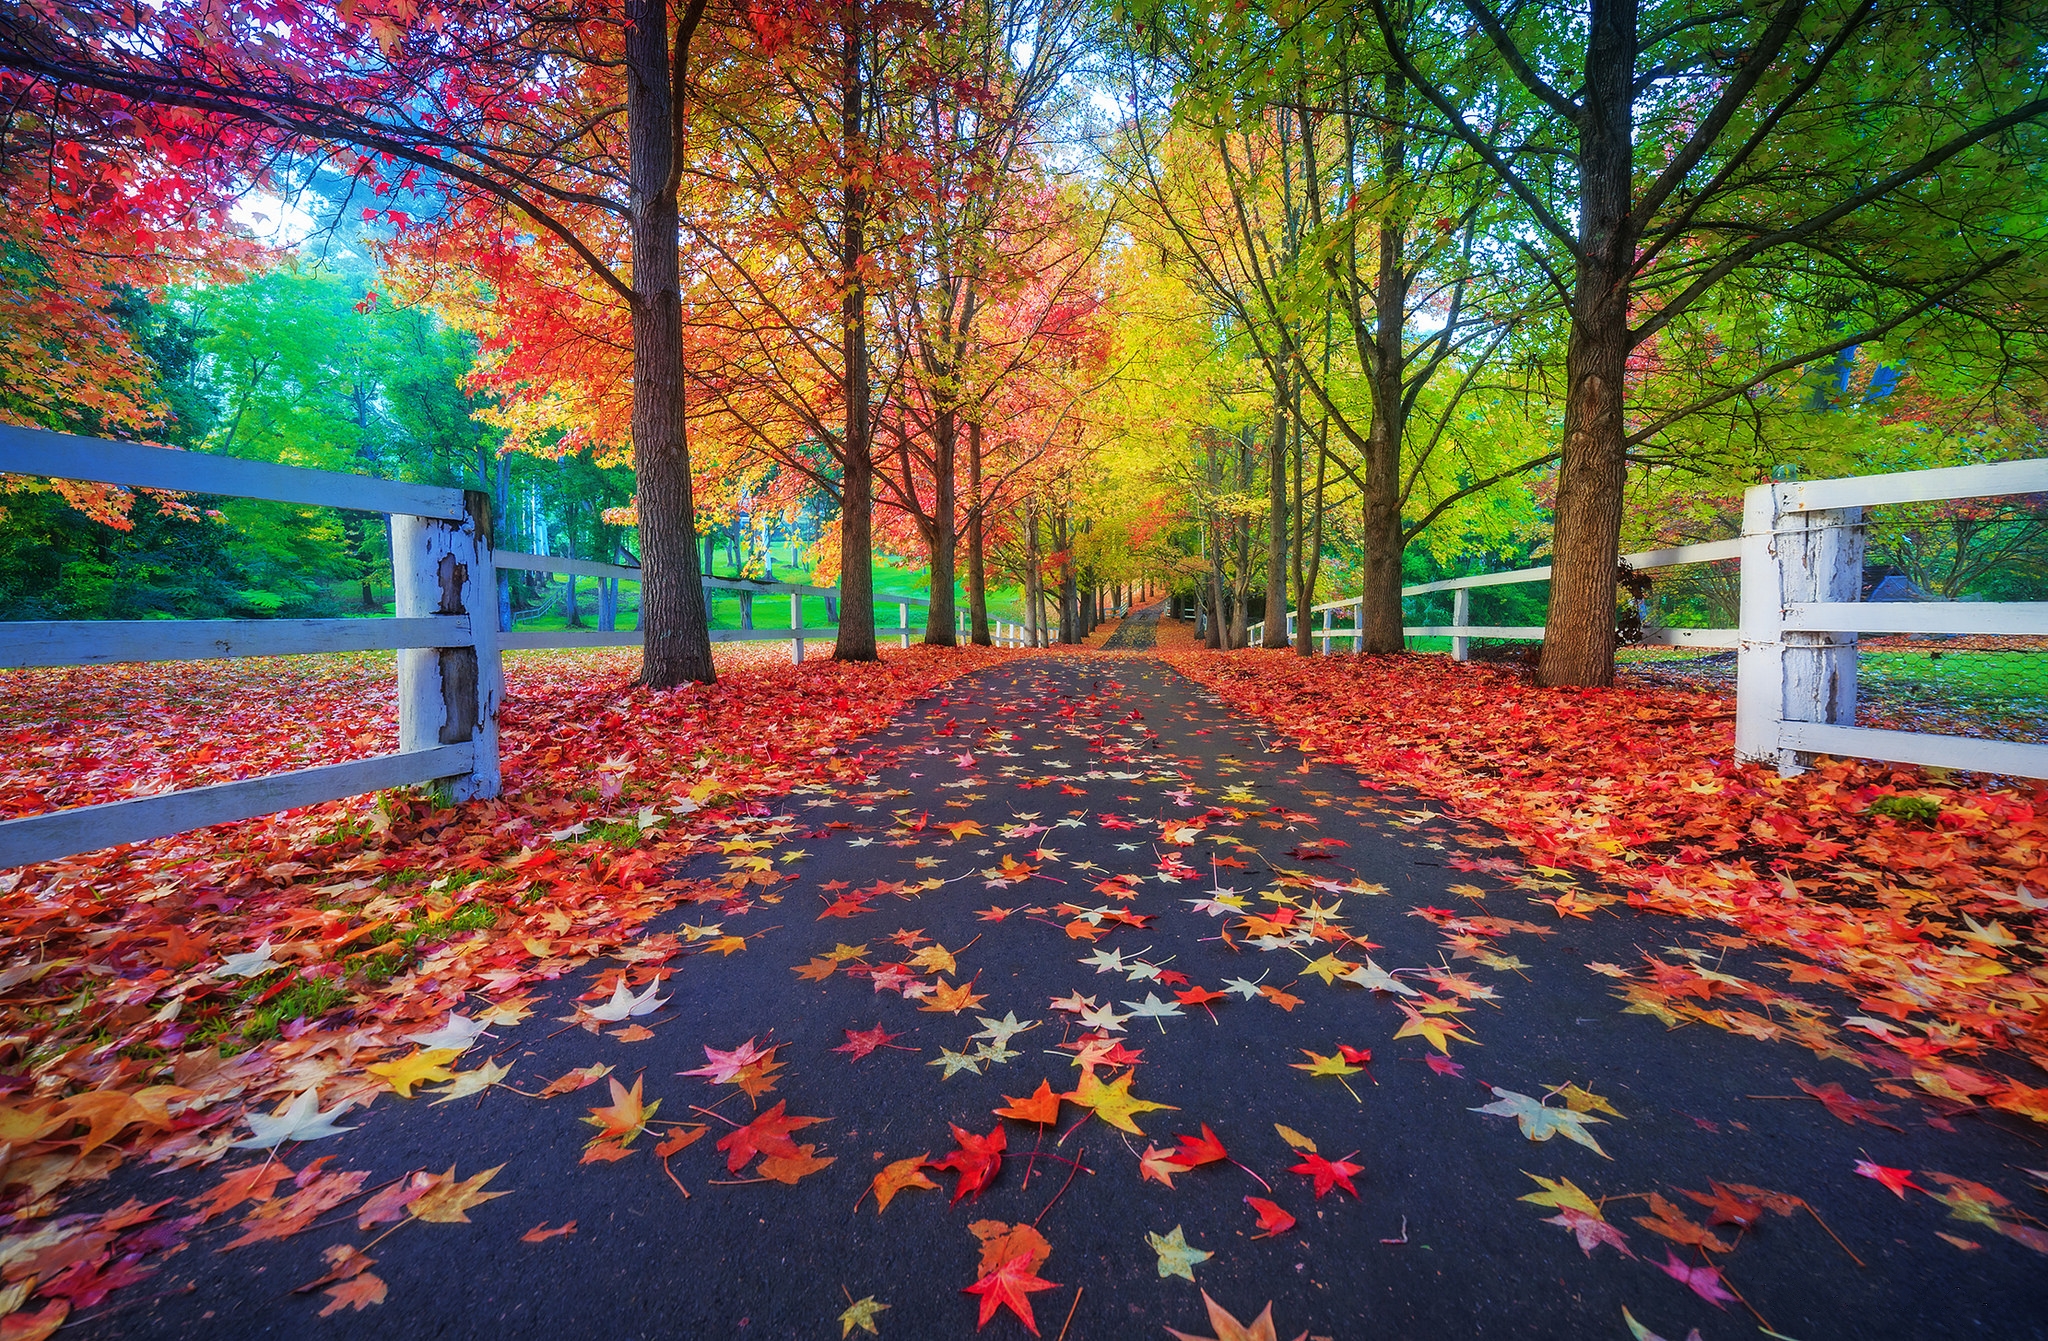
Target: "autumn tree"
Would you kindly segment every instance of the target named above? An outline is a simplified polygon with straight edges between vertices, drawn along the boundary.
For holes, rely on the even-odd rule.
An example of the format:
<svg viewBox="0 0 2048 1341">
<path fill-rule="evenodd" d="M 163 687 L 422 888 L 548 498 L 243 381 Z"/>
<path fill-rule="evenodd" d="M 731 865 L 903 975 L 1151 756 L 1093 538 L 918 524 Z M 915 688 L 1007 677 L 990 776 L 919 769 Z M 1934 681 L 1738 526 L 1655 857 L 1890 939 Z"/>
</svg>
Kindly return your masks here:
<svg viewBox="0 0 2048 1341">
<path fill-rule="evenodd" d="M 1458 503 L 1545 465 L 1554 452 L 1512 449 L 1480 458 L 1471 450 L 1472 394 L 1484 374 L 1498 377 L 1532 306 L 1496 228 L 1502 219 L 1492 184 L 1464 147 L 1413 142 L 1404 78 L 1373 56 L 1349 10 L 1316 11 L 1281 26 L 1257 10 L 1149 3 L 1131 9 L 1134 50 L 1124 62 L 1134 113 L 1124 124 L 1119 166 L 1133 203 L 1134 227 L 1230 320 L 1265 370 L 1273 403 L 1263 451 L 1266 501 L 1266 647 L 1285 646 L 1289 578 L 1301 610 L 1312 604 L 1333 480 L 1357 501 L 1364 650 L 1395 653 L 1404 647 L 1400 590 L 1403 549 Z M 1292 643 L 1305 655 L 1312 645 L 1304 618 Z"/>
<path fill-rule="evenodd" d="M 1676 428 L 1699 414 L 1743 406 L 1761 388 L 1806 364 L 1875 340 L 1910 340 L 1936 360 L 1947 345 L 1990 346 L 1989 375 L 2011 376 L 2015 356 L 2036 358 L 2046 313 L 2032 272 L 2045 221 L 2041 188 L 2048 81 L 2037 7 L 1892 6 L 1875 0 L 1791 1 L 1710 11 L 1632 0 L 1497 9 L 1479 0 L 1439 10 L 1368 0 L 1385 54 L 1418 101 L 1420 132 L 1455 141 L 1480 161 L 1521 210 L 1532 264 L 1570 311 L 1549 612 L 1538 678 L 1547 685 L 1603 685 L 1612 681 L 1617 561 L 1629 462 L 1656 456 Z M 1646 404 L 1630 356 L 1659 340 L 1740 353 L 1697 361 L 1703 375 L 1680 395 Z M 1729 334 L 1769 323 L 1764 351 Z"/>
<path fill-rule="evenodd" d="M 425 194 L 446 222 L 492 225 L 509 246 L 540 239 L 612 297 L 626 313 L 631 356 L 631 432 L 643 550 L 643 682 L 658 688 L 714 678 L 696 551 L 683 396 L 684 356 L 678 247 L 685 71 L 707 0 L 690 0 L 674 15 L 665 0 L 626 0 L 624 7 L 592 10 L 539 0 L 515 4 L 452 3 L 423 11 L 406 0 L 322 9 L 283 0 L 232 11 L 190 0 L 137 8 L 111 0 L 73 0 L 0 11 L 0 68 L 6 71 L 13 103 L 63 128 L 61 137 L 120 142 L 130 160 L 201 141 L 193 156 L 258 184 L 337 156 L 392 220 L 407 193 Z"/>
</svg>

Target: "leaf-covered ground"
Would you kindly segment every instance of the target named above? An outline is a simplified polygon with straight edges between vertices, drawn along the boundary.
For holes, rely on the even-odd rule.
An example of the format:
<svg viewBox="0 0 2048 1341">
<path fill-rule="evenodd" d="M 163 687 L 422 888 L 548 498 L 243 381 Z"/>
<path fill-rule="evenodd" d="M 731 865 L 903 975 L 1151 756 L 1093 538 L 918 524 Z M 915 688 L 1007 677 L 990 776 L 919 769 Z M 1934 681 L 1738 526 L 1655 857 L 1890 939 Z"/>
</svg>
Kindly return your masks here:
<svg viewBox="0 0 2048 1341">
<path fill-rule="evenodd" d="M 1227 1336 L 1271 1302 L 1277 1336 L 1630 1336 L 1629 1316 L 1659 1336 L 2040 1336 L 2047 1302 L 2039 1074 L 2019 1048 L 2038 1009 L 2039 802 L 1839 769 L 1789 784 L 1713 762 L 1727 731 L 1686 694 L 1538 695 L 1480 667 L 1177 651 L 1155 656 L 912 653 L 870 670 L 765 668 L 671 697 L 628 690 L 623 662 L 536 658 L 515 679 L 509 802 L 455 812 L 330 808 L 11 879 L 12 1221 L 0 1250 L 15 1334 L 71 1314 L 79 1334 L 895 1335 Z M 258 1021 L 265 1008 L 325 984 L 347 996 L 315 1013 Z M 1939 798 L 1932 820 L 1867 813 L 1889 791 Z"/>
</svg>

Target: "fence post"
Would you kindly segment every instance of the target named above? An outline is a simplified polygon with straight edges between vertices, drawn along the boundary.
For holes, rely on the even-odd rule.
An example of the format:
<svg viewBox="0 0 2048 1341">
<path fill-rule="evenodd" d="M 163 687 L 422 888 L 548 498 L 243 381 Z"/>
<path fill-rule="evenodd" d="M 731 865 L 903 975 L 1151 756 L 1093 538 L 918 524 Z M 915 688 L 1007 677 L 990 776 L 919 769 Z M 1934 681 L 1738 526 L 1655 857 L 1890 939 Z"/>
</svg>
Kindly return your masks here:
<svg viewBox="0 0 2048 1341">
<path fill-rule="evenodd" d="M 1353 624 L 1353 632 L 1352 637 L 1354 654 L 1360 654 L 1363 650 L 1363 597 L 1352 602 L 1351 609 Z"/>
<path fill-rule="evenodd" d="M 472 773 L 435 782 L 450 802 L 487 799 L 499 796 L 498 710 L 502 695 L 502 667 L 496 630 L 496 574 L 493 566 L 490 497 L 479 491 L 465 491 L 468 520 L 460 522 L 394 514 L 391 530 L 396 616 L 469 615 L 474 647 L 399 649 L 397 659 L 401 751 L 418 751 L 467 741 L 475 745 Z"/>
<path fill-rule="evenodd" d="M 1460 587 L 1454 592 L 1454 608 L 1452 621 L 1454 629 L 1470 627 L 1470 588 Z M 1470 638 L 1454 632 L 1451 639 L 1451 653 L 1454 661 L 1461 662 L 1469 660 Z"/>
<path fill-rule="evenodd" d="M 750 630 L 754 629 L 753 616 L 753 592 L 741 591 L 739 595 L 739 604 L 742 630 Z"/>
<path fill-rule="evenodd" d="M 1330 654 L 1330 645 L 1334 614 L 1333 610 L 1325 608 L 1322 612 L 1322 636 L 1320 640 L 1320 652 L 1325 655 Z"/>
<path fill-rule="evenodd" d="M 1782 775 L 1797 773 L 1804 763 L 1795 752 L 1780 748 L 1781 725 L 1785 720 L 1853 725 L 1856 702 L 1856 634 L 1842 632 L 1785 630 L 1782 622 L 1787 604 L 1857 601 L 1860 593 L 1864 541 L 1859 508 L 1787 513 L 1777 485 L 1758 485 L 1745 491 L 1737 691 L 1736 752 L 1739 759 L 1776 763 Z"/>
<path fill-rule="evenodd" d="M 793 664 L 802 664 L 804 651 L 802 603 L 802 592 L 793 590 L 790 594 L 790 615 L 793 647 L 792 652 Z"/>
<path fill-rule="evenodd" d="M 908 611 L 909 607 L 907 602 L 899 602 L 899 613 L 900 647 L 907 649 L 910 643 Z"/>
</svg>

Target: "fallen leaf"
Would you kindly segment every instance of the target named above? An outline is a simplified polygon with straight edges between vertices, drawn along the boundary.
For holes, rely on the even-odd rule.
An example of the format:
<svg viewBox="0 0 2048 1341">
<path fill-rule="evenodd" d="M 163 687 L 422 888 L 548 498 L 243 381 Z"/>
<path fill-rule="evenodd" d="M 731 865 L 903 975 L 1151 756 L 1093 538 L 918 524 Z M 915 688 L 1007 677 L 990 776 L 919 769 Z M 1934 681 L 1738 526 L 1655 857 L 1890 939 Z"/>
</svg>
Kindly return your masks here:
<svg viewBox="0 0 2048 1341">
<path fill-rule="evenodd" d="M 929 1163 L 929 1168 L 953 1170 L 959 1175 L 953 1200 L 954 1204 L 970 1193 L 978 1194 L 991 1182 L 999 1168 L 1007 1140 L 1006 1131 L 999 1122 L 988 1136 L 979 1136 L 954 1124 L 951 1129 L 958 1147 L 943 1158 Z"/>
<path fill-rule="evenodd" d="M 999 1306 L 1006 1306 L 1019 1318 L 1034 1336 L 1039 1335 L 1028 1296 L 1033 1292 L 1057 1288 L 1058 1284 L 1038 1279 L 1029 1254 L 1024 1252 L 1011 1259 L 998 1269 L 985 1275 L 962 1291 L 980 1296 L 981 1300 L 977 1331 L 991 1319 Z"/>
<path fill-rule="evenodd" d="M 1635 1222 L 1640 1226 L 1675 1242 L 1721 1253 L 1731 1252 L 1734 1245 L 1718 1238 L 1710 1230 L 1691 1221 L 1681 1209 L 1660 1194 L 1651 1193 L 1647 1196 L 1651 1215 L 1635 1217 Z"/>
<path fill-rule="evenodd" d="M 1318 1200 L 1335 1187 L 1341 1187 L 1355 1198 L 1359 1195 L 1352 1181 L 1353 1176 L 1365 1172 L 1364 1166 L 1352 1164 L 1348 1155 L 1333 1161 L 1312 1152 L 1303 1152 L 1302 1161 L 1291 1167 L 1290 1171 L 1302 1174 L 1312 1179 Z"/>
<path fill-rule="evenodd" d="M 838 1319 L 842 1324 L 842 1341 L 857 1327 L 872 1335 L 879 1335 L 874 1319 L 877 1313 L 888 1308 L 888 1304 L 878 1302 L 873 1296 L 866 1296 L 841 1313 Z"/>
<path fill-rule="evenodd" d="M 387 1296 L 387 1287 L 384 1281 L 373 1273 L 366 1272 L 329 1288 L 325 1293 L 329 1301 L 320 1311 L 319 1316 L 326 1317 L 345 1308 L 360 1311 L 372 1305 L 382 1304 Z"/>
<path fill-rule="evenodd" d="M 1709 1266 L 1694 1267 L 1683 1262 L 1667 1248 L 1667 1263 L 1653 1265 L 1674 1279 L 1686 1285 L 1702 1298 L 1720 1308 L 1735 1300 L 1735 1296 L 1724 1287 L 1719 1269 Z"/>
<path fill-rule="evenodd" d="M 1183 1227 L 1178 1225 L 1165 1236 L 1147 1231 L 1146 1240 L 1158 1255 L 1157 1268 L 1159 1277 L 1178 1276 L 1193 1282 L 1193 1266 L 1214 1257 L 1213 1253 L 1192 1247 L 1185 1240 Z"/>
<path fill-rule="evenodd" d="M 994 1109 L 995 1115 L 1042 1125 L 1052 1125 L 1058 1121 L 1061 1095 L 1050 1088 L 1049 1081 L 1041 1080 L 1039 1087 L 1028 1098 L 1020 1099 L 1006 1095 L 1007 1106 Z"/>
<path fill-rule="evenodd" d="M 1031 1270 L 1036 1271 L 1050 1256 L 1051 1246 L 1041 1233 L 1029 1223 L 1011 1224 L 993 1218 L 970 1222 L 969 1230 L 982 1244 L 978 1272 L 984 1275 L 997 1269 L 1020 1254 L 1028 1256 Z"/>
<path fill-rule="evenodd" d="M 440 1180 L 405 1207 L 409 1215 L 418 1220 L 433 1223 L 470 1223 L 466 1212 L 487 1201 L 510 1194 L 506 1192 L 485 1193 L 481 1190 L 502 1169 L 502 1165 L 492 1167 L 458 1183 L 454 1178 L 455 1168 L 452 1164 Z"/>
<path fill-rule="evenodd" d="M 448 1081 L 455 1075 L 445 1067 L 459 1055 L 459 1050 L 451 1048 L 421 1049 L 397 1061 L 366 1066 L 365 1071 L 384 1079 L 392 1092 L 403 1098 L 411 1098 L 413 1087 L 420 1084 Z"/>
<path fill-rule="evenodd" d="M 521 1236 L 521 1241 L 529 1243 L 540 1243 L 550 1239 L 575 1233 L 577 1222 L 572 1219 L 557 1227 L 549 1228 L 545 1220 Z"/>
<path fill-rule="evenodd" d="M 1567 1109 L 1548 1108 L 1531 1097 L 1494 1086 L 1491 1090 L 1497 1102 L 1469 1110 L 1479 1113 L 1517 1118 L 1522 1134 L 1530 1141 L 1541 1142 L 1560 1134 L 1606 1158 L 1606 1153 L 1585 1129 L 1586 1124 L 1604 1120 Z"/>
<path fill-rule="evenodd" d="M 539 1098 L 547 1099 L 570 1093 L 588 1086 L 609 1075 L 613 1068 L 606 1064 L 599 1063 L 583 1068 L 572 1070 L 553 1080 L 539 1092 Z"/>
<path fill-rule="evenodd" d="M 1202 1291 L 1201 1296 L 1207 1311 L 1214 1337 L 1202 1337 L 1182 1332 L 1170 1327 L 1164 1329 L 1180 1341 L 1278 1341 L 1276 1328 L 1271 1316 L 1272 1304 L 1268 1303 L 1260 1315 L 1249 1324 L 1241 1323 Z M 1305 1341 L 1308 1335 L 1305 1329 L 1293 1341 Z"/>
<path fill-rule="evenodd" d="M 1082 1075 L 1075 1091 L 1065 1094 L 1061 1097 L 1093 1112 L 1100 1119 L 1121 1130 L 1138 1135 L 1144 1134 L 1133 1119 L 1136 1114 L 1155 1110 L 1178 1111 L 1172 1106 L 1136 1098 L 1129 1093 L 1135 1072 L 1128 1070 L 1113 1083 L 1105 1084 L 1090 1070 Z"/>
<path fill-rule="evenodd" d="M 929 1151 L 892 1162 L 876 1173 L 869 1187 L 876 1200 L 876 1213 L 881 1214 L 897 1192 L 912 1188 L 937 1190 L 939 1184 L 922 1172 L 929 1159 Z"/>
<path fill-rule="evenodd" d="M 1295 1217 L 1271 1200 L 1247 1195 L 1243 1200 L 1253 1208 L 1257 1216 L 1262 1233 L 1252 1236 L 1254 1239 L 1275 1237 L 1293 1228 L 1297 1222 Z"/>
</svg>

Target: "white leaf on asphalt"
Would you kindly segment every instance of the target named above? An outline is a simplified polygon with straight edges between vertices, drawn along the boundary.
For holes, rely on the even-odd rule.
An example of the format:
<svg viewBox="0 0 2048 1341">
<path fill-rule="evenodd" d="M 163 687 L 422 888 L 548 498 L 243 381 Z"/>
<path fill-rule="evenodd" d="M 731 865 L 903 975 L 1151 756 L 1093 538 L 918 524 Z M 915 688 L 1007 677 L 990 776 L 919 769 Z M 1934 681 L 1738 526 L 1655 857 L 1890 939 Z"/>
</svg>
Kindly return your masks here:
<svg viewBox="0 0 2048 1341">
<path fill-rule="evenodd" d="M 646 990 L 635 996 L 622 978 L 616 987 L 613 997 L 603 1006 L 590 1009 L 588 1013 L 592 1018 L 605 1022 L 618 1022 L 627 1018 L 651 1014 L 669 999 L 655 996 L 660 987 L 659 980 L 649 984 Z"/>
<path fill-rule="evenodd" d="M 247 1116 L 253 1136 L 233 1144 L 233 1148 L 271 1149 L 286 1141 L 304 1141 L 334 1136 L 355 1128 L 334 1126 L 335 1120 L 352 1106 L 346 1101 L 323 1113 L 319 1110 L 317 1089 L 307 1088 L 281 1114 L 268 1116 L 252 1113 Z"/>
</svg>

